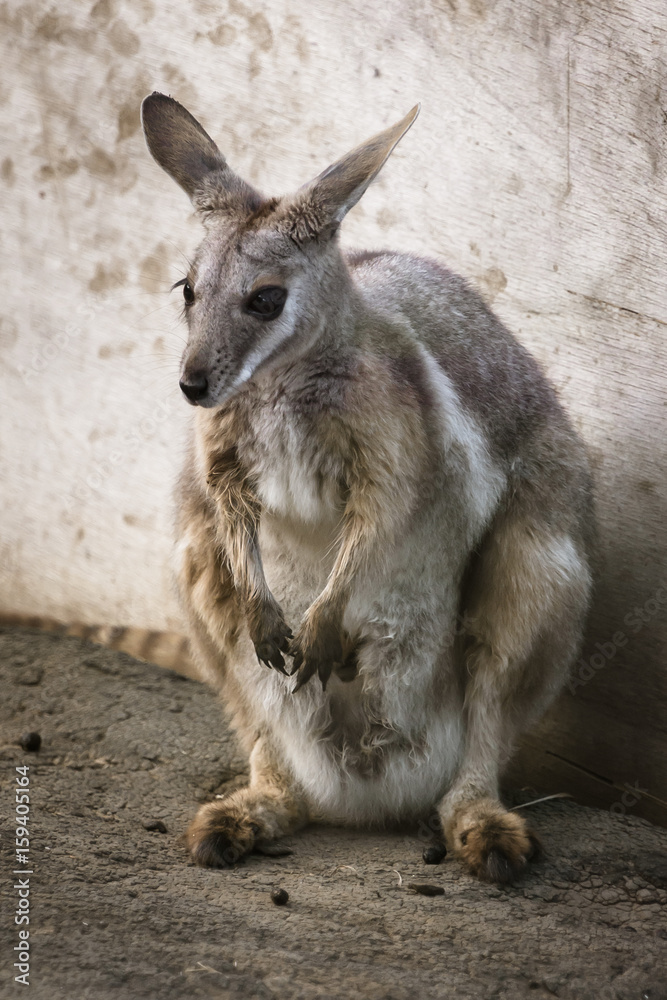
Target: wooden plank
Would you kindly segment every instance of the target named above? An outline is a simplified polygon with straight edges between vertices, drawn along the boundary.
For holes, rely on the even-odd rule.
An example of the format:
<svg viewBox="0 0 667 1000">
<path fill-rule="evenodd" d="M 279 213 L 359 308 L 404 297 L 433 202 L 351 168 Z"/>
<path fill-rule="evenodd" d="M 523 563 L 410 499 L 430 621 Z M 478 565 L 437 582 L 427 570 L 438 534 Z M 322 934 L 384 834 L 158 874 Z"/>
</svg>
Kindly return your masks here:
<svg viewBox="0 0 667 1000">
<path fill-rule="evenodd" d="M 661 594 L 667 578 L 667 239 L 667 7 L 663 0 L 513 0 L 385 1 L 380 15 L 351 0 L 323 0 L 302 16 L 287 0 L 263 0 L 264 41 L 254 39 L 241 3 L 227 9 L 198 0 L 197 33 L 185 33 L 176 7 L 145 20 L 139 7 L 124 7 L 125 26 L 139 47 L 141 67 L 114 48 L 113 19 L 105 21 L 99 8 L 63 0 L 54 16 L 27 5 L 4 17 L 5 120 L 16 125 L 0 175 L 5 217 L 1 241 L 8 277 L 0 310 L 0 354 L 6 374 L 0 459 L 7 485 L 0 499 L 0 608 L 41 619 L 42 614 L 86 634 L 117 641 L 117 625 L 135 628 L 127 648 L 177 665 L 178 640 L 154 638 L 182 631 L 169 574 L 170 496 L 187 415 L 179 403 L 175 376 L 183 335 L 162 291 L 177 278 L 198 235 L 182 195 L 157 173 L 143 146 L 135 111 L 143 94 L 156 86 L 184 101 L 223 143 L 232 165 L 266 191 L 289 190 L 421 98 L 423 117 L 347 221 L 343 237 L 350 246 L 392 246 L 434 255 L 475 282 L 507 324 L 540 359 L 590 448 L 597 483 L 601 552 L 596 597 L 575 681 L 520 757 L 557 790 L 567 784 L 608 807 L 627 782 L 645 788 L 635 814 L 659 817 L 667 794 L 667 621 Z M 221 38 L 235 35 L 220 72 Z"/>
<path fill-rule="evenodd" d="M 657 798 L 648 792 L 639 781 L 613 782 L 584 768 L 575 761 L 565 758 L 546 748 L 545 741 L 533 737 L 525 738 L 503 781 L 508 798 L 514 797 L 519 789 L 536 795 L 567 792 L 580 803 L 608 810 L 619 816 L 629 814 L 642 818 L 667 828 L 667 800 Z"/>
</svg>

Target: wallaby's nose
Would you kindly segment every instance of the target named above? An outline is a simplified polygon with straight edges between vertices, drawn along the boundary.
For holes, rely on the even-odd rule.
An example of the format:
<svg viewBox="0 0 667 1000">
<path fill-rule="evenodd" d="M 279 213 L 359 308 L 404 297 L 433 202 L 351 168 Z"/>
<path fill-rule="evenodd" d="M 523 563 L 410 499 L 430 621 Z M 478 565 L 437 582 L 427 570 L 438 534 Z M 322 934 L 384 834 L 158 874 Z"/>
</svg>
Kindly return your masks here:
<svg viewBox="0 0 667 1000">
<path fill-rule="evenodd" d="M 194 403 L 206 396 L 208 389 L 208 381 L 206 376 L 200 371 L 187 374 L 179 383 L 180 388 L 189 401 Z"/>
</svg>

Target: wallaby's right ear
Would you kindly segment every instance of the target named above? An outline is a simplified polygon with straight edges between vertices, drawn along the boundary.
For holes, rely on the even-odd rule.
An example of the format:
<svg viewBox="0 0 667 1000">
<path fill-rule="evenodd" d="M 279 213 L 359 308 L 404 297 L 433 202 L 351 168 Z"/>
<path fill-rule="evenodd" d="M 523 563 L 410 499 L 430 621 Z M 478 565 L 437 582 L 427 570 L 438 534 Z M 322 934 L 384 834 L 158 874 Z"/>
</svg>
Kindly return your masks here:
<svg viewBox="0 0 667 1000">
<path fill-rule="evenodd" d="M 310 208 L 311 226 L 319 225 L 335 230 L 349 210 L 355 205 L 378 174 L 394 148 L 416 119 L 420 110 L 420 105 L 416 105 L 406 116 L 393 126 L 377 134 L 329 167 L 308 184 L 303 186 L 296 195 L 295 203 Z"/>
<path fill-rule="evenodd" d="M 228 201 L 230 196 L 247 202 L 249 196 L 257 197 L 256 193 L 229 168 L 225 159 L 213 141 L 193 116 L 177 101 L 165 95 L 155 92 L 143 100 L 141 109 L 142 124 L 149 151 L 157 162 L 186 192 L 199 208 L 223 206 L 204 206 L 198 203 L 197 195 L 206 188 L 217 189 Z"/>
</svg>

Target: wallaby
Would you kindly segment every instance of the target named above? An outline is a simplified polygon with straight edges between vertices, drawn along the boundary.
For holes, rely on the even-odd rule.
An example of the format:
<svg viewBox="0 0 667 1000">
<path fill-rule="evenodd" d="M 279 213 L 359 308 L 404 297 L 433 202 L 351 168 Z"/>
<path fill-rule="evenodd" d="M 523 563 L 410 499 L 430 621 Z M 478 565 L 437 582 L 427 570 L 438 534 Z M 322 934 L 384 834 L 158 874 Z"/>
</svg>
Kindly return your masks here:
<svg viewBox="0 0 667 1000">
<path fill-rule="evenodd" d="M 195 409 L 193 438 L 178 492 L 177 578 L 202 676 L 219 690 L 250 758 L 250 785 L 202 807 L 186 833 L 191 855 L 201 865 L 225 866 L 314 820 L 348 825 L 415 821 L 437 813 L 449 848 L 481 879 L 510 882 L 535 854 L 537 842 L 522 816 L 500 804 L 498 781 L 519 734 L 537 720 L 556 696 L 578 651 L 591 588 L 592 500 L 586 452 L 538 365 L 464 280 L 431 260 L 395 252 L 343 253 L 336 238 L 344 216 L 356 204 L 418 114 L 418 109 L 349 153 L 291 196 L 267 199 L 234 173 L 202 126 L 177 101 L 156 92 L 142 102 L 143 128 L 152 157 L 187 192 L 207 231 L 182 284 L 189 335 L 180 373 L 180 389 Z"/>
</svg>

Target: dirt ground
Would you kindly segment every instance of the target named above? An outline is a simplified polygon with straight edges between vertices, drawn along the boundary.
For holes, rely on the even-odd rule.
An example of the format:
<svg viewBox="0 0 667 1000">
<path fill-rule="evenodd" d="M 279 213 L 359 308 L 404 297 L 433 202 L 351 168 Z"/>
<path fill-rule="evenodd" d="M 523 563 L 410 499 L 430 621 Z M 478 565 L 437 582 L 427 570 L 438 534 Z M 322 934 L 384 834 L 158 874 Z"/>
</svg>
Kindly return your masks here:
<svg viewBox="0 0 667 1000">
<path fill-rule="evenodd" d="M 231 871 L 204 871 L 191 865 L 178 839 L 198 803 L 220 793 L 243 772 L 245 764 L 222 720 L 218 704 L 206 688 L 180 676 L 78 640 L 22 629 L 0 629 L 0 752 L 2 756 L 2 928 L 0 932 L 0 995 L 64 1000 L 202 997 L 261 1000 L 337 1000 L 351 996 L 369 1000 L 566 998 L 572 1000 L 667 1000 L 667 832 L 633 816 L 593 810 L 562 800 L 530 808 L 534 824 L 546 844 L 547 856 L 511 889 L 478 884 L 450 857 L 437 867 L 423 865 L 418 832 L 362 832 L 313 827 L 289 840 L 294 855 L 280 858 L 254 856 Z M 17 944 L 14 833 L 16 766 L 30 767 L 30 992 L 14 980 L 14 948 Z M 16 741 L 27 731 L 39 731 L 43 741 L 39 753 L 23 751 Z M 445 894 L 432 898 L 416 895 L 407 888 L 412 881 L 441 885 Z M 273 887 L 284 887 L 290 896 L 287 906 L 277 907 L 269 897 Z M 161 820 L 166 833 L 144 827 Z"/>
</svg>

